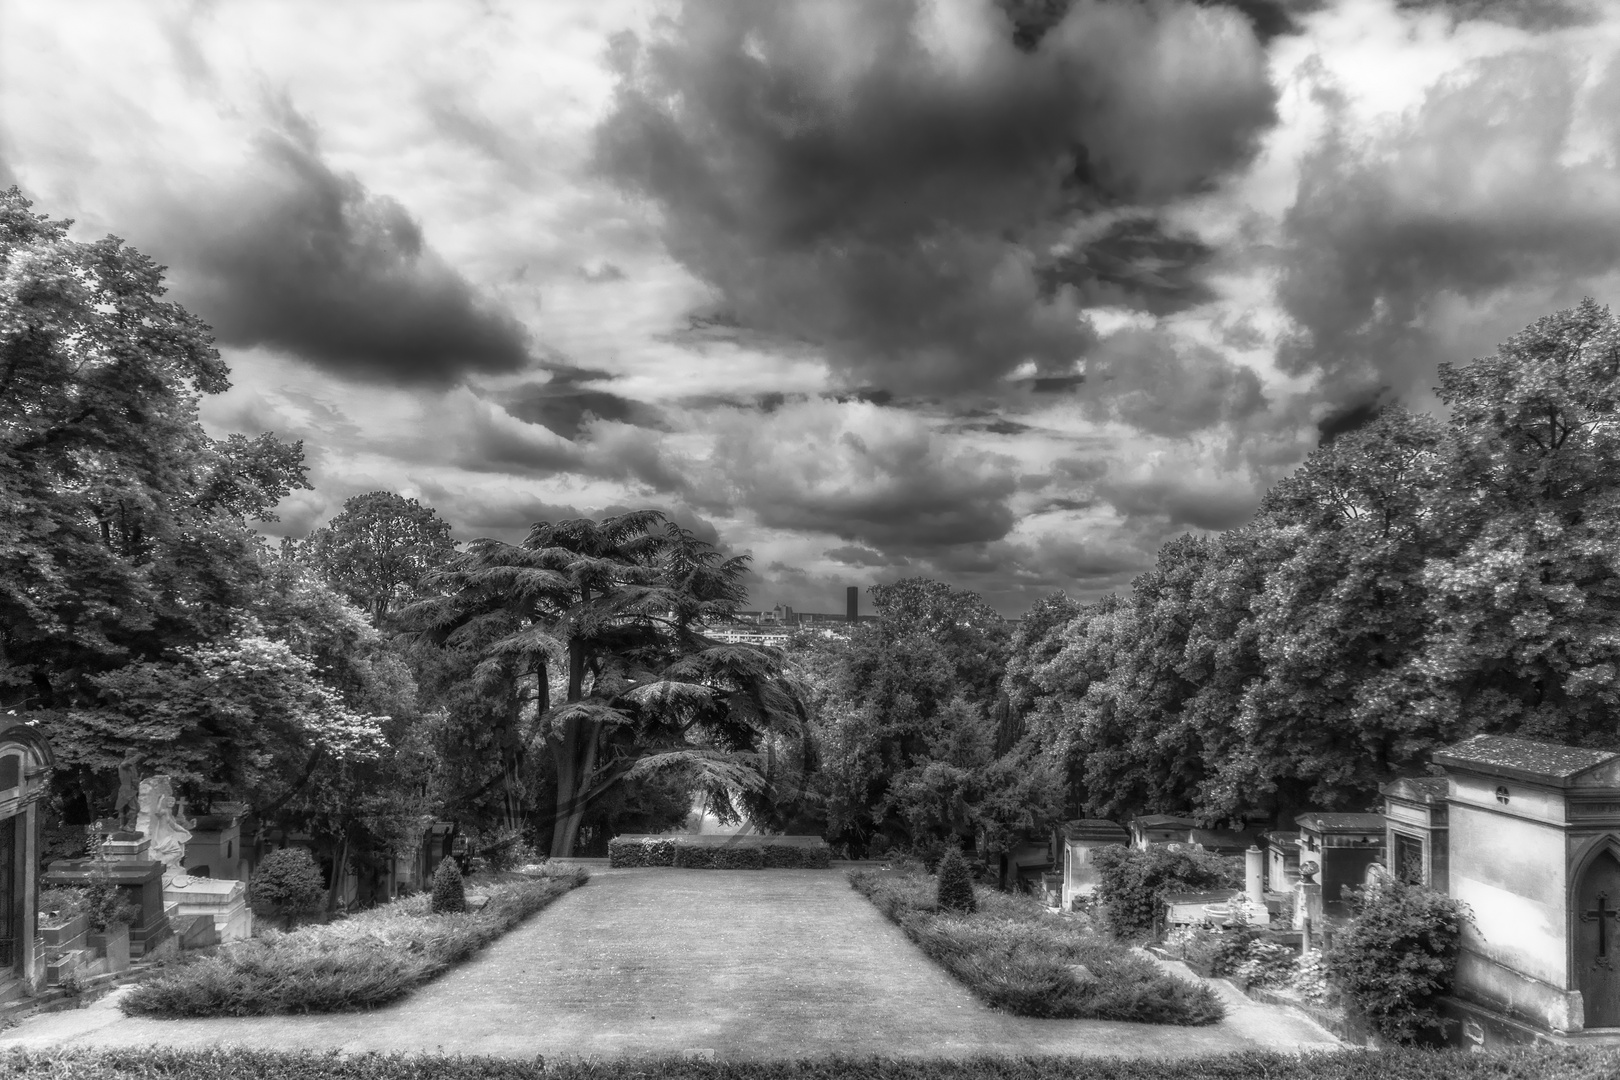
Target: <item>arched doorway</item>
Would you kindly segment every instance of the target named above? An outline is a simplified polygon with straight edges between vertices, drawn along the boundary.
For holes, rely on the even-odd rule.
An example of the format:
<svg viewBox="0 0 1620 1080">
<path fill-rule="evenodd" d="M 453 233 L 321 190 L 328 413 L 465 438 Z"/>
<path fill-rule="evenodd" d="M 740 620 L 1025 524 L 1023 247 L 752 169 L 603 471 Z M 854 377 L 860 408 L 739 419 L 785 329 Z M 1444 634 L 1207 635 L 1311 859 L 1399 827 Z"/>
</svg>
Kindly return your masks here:
<svg viewBox="0 0 1620 1080">
<path fill-rule="evenodd" d="M 1574 915 L 1574 958 L 1577 987 L 1584 996 L 1586 1028 L 1620 1027 L 1620 861 L 1612 845 L 1597 853 L 1585 868 L 1576 891 Z"/>
</svg>

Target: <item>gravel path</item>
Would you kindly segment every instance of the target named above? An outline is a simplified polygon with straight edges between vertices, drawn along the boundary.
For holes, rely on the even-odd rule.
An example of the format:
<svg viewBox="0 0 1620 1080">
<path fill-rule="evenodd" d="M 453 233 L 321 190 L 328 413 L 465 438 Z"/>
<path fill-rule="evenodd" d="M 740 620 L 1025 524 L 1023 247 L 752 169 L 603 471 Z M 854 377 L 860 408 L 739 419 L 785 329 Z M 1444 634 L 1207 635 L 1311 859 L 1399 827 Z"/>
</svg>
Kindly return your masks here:
<svg viewBox="0 0 1620 1080">
<path fill-rule="evenodd" d="M 345 1051 L 418 1051 L 550 1058 L 713 1052 L 719 1059 L 826 1055 L 936 1056 L 1043 1053 L 1183 1057 L 1255 1048 L 1290 1050 L 1332 1048 L 1337 1040 L 1299 1014 L 1229 995 L 1229 1020 L 1208 1028 L 1183 1028 L 1083 1020 L 1038 1020 L 1015 1017 L 987 1008 L 917 950 L 834 870 L 721 871 L 593 868 L 593 879 L 466 963 L 398 1004 L 372 1012 L 311 1017 L 168 1020 L 123 1017 L 113 995 L 80 1010 L 38 1016 L 0 1035 L 0 1046 L 247 1046 Z"/>
</svg>

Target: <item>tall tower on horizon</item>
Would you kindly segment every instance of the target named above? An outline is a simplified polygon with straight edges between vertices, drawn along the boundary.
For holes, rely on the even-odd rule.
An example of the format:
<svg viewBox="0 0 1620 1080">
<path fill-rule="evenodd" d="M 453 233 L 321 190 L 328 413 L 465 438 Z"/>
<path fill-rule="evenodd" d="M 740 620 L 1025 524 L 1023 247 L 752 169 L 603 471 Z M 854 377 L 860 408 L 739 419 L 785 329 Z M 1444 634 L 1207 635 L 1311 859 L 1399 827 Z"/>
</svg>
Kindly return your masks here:
<svg viewBox="0 0 1620 1080">
<path fill-rule="evenodd" d="M 859 588 L 855 586 L 848 586 L 846 592 L 847 601 L 846 606 L 846 622 L 853 624 L 858 622 L 858 602 Z"/>
</svg>

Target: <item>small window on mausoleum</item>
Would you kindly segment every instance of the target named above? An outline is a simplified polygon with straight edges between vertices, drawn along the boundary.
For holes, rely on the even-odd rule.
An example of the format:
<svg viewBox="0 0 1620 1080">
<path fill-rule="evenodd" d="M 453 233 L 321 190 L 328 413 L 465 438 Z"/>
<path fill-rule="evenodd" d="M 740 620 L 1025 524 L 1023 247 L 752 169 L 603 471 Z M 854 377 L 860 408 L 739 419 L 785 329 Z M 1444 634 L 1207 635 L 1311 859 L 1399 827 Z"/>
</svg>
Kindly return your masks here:
<svg viewBox="0 0 1620 1080">
<path fill-rule="evenodd" d="M 1395 837 L 1395 849 L 1393 863 L 1393 869 L 1399 880 L 1406 884 L 1419 885 L 1423 884 L 1423 856 L 1422 841 L 1398 833 Z"/>
<path fill-rule="evenodd" d="M 21 756 L 14 754 L 0 757 L 0 791 L 20 787 L 21 768 Z"/>
<path fill-rule="evenodd" d="M 1504 786 L 1498 786 L 1495 792 L 1496 798 L 1498 802 L 1504 805 L 1509 804 L 1509 790 Z"/>
</svg>

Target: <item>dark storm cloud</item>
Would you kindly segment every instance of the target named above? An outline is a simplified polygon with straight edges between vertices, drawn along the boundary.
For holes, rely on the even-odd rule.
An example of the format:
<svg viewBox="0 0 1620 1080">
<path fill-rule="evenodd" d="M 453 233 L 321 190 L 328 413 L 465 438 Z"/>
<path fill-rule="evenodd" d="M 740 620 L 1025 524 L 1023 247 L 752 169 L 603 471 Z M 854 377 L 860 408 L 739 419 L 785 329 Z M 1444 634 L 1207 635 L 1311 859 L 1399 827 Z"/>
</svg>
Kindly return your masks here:
<svg viewBox="0 0 1620 1080">
<path fill-rule="evenodd" d="M 268 135 L 260 141 L 254 176 L 217 201 L 198 200 L 173 208 L 177 293 L 213 327 L 219 340 L 226 345 L 273 347 L 341 376 L 398 384 L 451 384 L 471 372 L 498 373 L 522 369 L 529 361 L 525 331 L 513 318 L 483 301 L 470 284 L 428 247 L 418 223 L 394 199 L 369 193 L 354 177 L 335 172 L 316 151 L 307 125 L 291 124 L 292 135 Z"/>
<path fill-rule="evenodd" d="M 1007 17 L 981 0 L 926 4 L 913 0 L 786 5 L 705 1 L 686 4 L 665 35 L 641 45 L 622 39 L 615 50 L 622 78 L 614 110 L 598 130 L 598 161 L 608 176 L 659 205 L 671 254 L 721 292 L 730 317 L 750 329 L 821 344 L 846 379 L 907 394 L 983 387 L 1029 359 L 1043 375 L 1063 375 L 1095 340 L 1081 310 L 1092 298 L 1160 311 L 1195 302 L 1204 295 L 1194 272 L 1204 254 L 1194 242 L 1166 236 L 1142 208 L 1115 225 L 1120 207 L 1152 208 L 1195 190 L 1248 161 L 1275 113 L 1263 52 L 1245 18 L 1229 9 L 1174 3 L 1075 3 L 1030 52 L 1016 47 Z"/>
<path fill-rule="evenodd" d="M 1277 295 L 1299 331 L 1279 347 L 1279 365 L 1291 373 L 1323 372 L 1326 398 L 1345 406 L 1364 401 L 1386 387 L 1399 396 L 1431 385 L 1435 362 L 1479 356 L 1544 311 L 1578 302 L 1592 277 L 1620 268 L 1620 177 L 1609 162 L 1620 147 L 1620 70 L 1613 63 L 1594 87 L 1583 91 L 1584 65 L 1553 49 L 1528 50 L 1476 62 L 1437 88 L 1389 134 L 1359 145 L 1340 129 L 1304 162 L 1297 200 L 1285 219 L 1285 261 Z M 1595 147 L 1581 145 L 1575 128 L 1588 116 Z M 1457 308 L 1477 311 L 1462 322 Z"/>
<path fill-rule="evenodd" d="M 1256 492 L 1212 489 L 1190 477 L 1185 479 L 1157 479 L 1141 482 L 1103 480 L 1096 485 L 1097 494 L 1125 517 L 1159 521 L 1172 530 L 1186 526 L 1215 531 L 1235 528 L 1250 520 L 1260 501 Z"/>
<path fill-rule="evenodd" d="M 1260 412 L 1266 406 L 1258 375 L 1206 346 L 1179 342 L 1152 330 L 1135 329 L 1118 332 L 1104 341 L 1086 362 L 1087 411 L 1096 417 L 1121 420 L 1140 430 L 1159 435 L 1178 436 L 1225 423 L 1240 422 Z"/>
<path fill-rule="evenodd" d="M 500 401 L 510 414 L 528 422 L 541 424 L 569 440 L 576 439 L 592 418 L 621 422 L 642 427 L 663 428 L 665 424 L 658 410 L 642 402 L 627 398 L 597 387 L 578 385 L 582 382 L 604 381 L 605 373 L 576 373 L 564 372 L 543 383 L 526 384 L 501 392 Z"/>
</svg>

